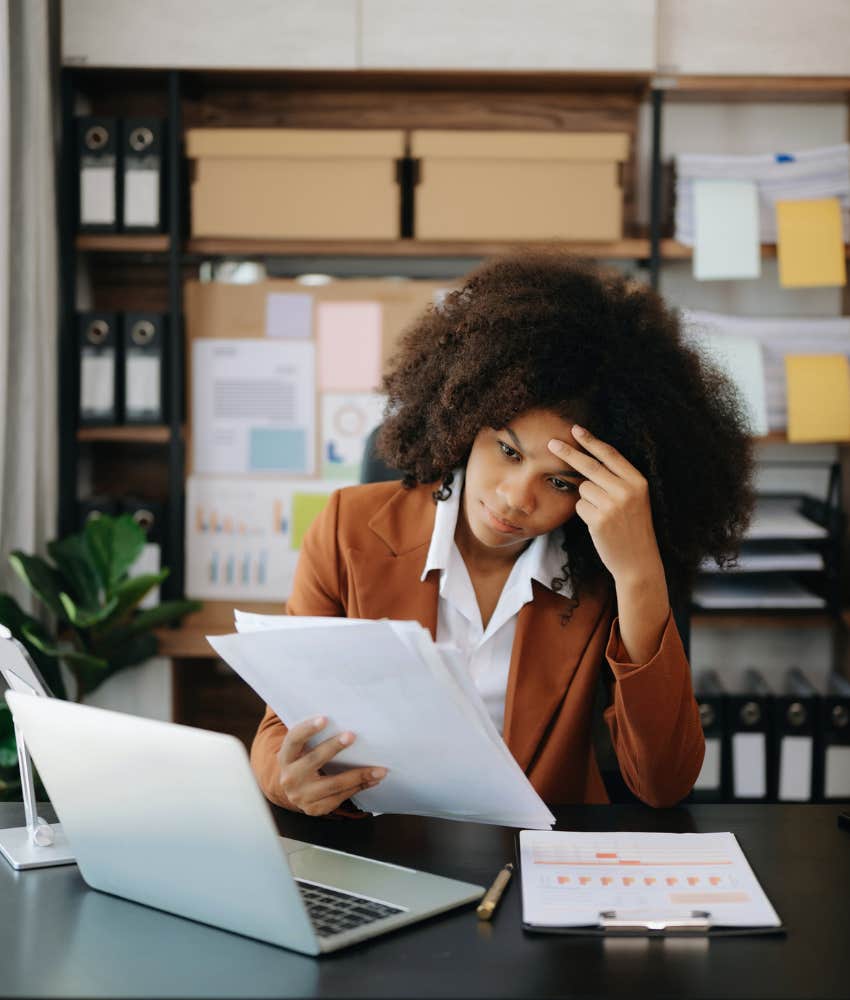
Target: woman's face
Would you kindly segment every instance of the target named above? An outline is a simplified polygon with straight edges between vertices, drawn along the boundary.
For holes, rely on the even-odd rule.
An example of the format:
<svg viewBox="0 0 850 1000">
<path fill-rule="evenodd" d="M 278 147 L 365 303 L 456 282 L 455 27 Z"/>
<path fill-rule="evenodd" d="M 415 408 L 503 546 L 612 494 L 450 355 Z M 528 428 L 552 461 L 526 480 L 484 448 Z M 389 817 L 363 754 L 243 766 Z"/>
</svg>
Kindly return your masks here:
<svg viewBox="0 0 850 1000">
<path fill-rule="evenodd" d="M 572 424 L 550 410 L 534 409 L 520 414 L 501 429 L 484 428 L 476 435 L 467 464 L 463 497 L 463 509 L 468 527 L 477 542 L 490 549 L 500 550 L 507 554 L 521 551 L 533 537 L 550 532 L 574 516 L 579 484 L 584 478 L 550 451 L 547 445 L 553 437 L 579 447 L 571 434 Z"/>
</svg>

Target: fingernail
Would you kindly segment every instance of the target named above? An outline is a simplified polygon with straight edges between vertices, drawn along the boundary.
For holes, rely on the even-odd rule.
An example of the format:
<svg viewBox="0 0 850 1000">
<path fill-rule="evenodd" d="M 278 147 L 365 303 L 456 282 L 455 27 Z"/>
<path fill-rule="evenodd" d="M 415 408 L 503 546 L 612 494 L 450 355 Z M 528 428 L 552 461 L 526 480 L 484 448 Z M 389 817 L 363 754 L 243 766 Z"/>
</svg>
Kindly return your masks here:
<svg viewBox="0 0 850 1000">
<path fill-rule="evenodd" d="M 370 773 L 371 778 L 376 779 L 381 779 L 387 775 L 387 769 L 383 768 L 375 768 Z"/>
<path fill-rule="evenodd" d="M 551 439 L 548 443 L 548 447 L 551 451 L 552 449 L 556 450 L 564 446 L 564 442 L 558 439 Z"/>
<path fill-rule="evenodd" d="M 318 729 L 323 728 L 325 724 L 325 719 L 321 716 L 317 716 L 313 721 L 314 727 Z"/>
<path fill-rule="evenodd" d="M 354 737 L 352 733 L 347 732 L 339 735 L 339 742 L 343 745 L 348 745 L 353 742 Z"/>
<path fill-rule="evenodd" d="M 588 432 L 584 428 L 579 425 L 574 424 L 572 430 L 573 434 L 579 437 L 584 435 Z"/>
</svg>

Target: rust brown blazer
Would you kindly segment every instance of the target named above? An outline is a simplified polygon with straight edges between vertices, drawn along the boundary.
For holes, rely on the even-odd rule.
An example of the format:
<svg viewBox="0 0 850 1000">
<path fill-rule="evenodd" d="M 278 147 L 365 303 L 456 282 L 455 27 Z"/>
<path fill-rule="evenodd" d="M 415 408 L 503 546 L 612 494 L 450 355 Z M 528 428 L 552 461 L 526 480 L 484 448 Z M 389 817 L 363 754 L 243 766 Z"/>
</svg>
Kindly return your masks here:
<svg viewBox="0 0 850 1000">
<path fill-rule="evenodd" d="M 549 804 L 608 802 L 590 738 L 593 706 L 601 668 L 606 658 L 613 674 L 612 699 L 604 714 L 624 779 L 638 797 L 652 806 L 670 806 L 685 797 L 699 774 L 705 745 L 691 684 L 689 667 L 672 614 L 666 625 L 658 652 L 648 663 L 637 665 L 625 662 L 610 588 L 584 594 L 568 623 L 561 624 L 567 600 L 534 581 L 533 600 L 519 611 L 506 692 L 504 740 L 540 795 Z M 439 571 L 421 581 L 436 513 L 430 485 L 404 490 L 398 482 L 347 487 L 335 493 L 304 539 L 288 610 L 288 614 L 417 620 L 436 636 Z M 266 797 L 279 805 L 289 805 L 279 787 L 277 754 L 287 729 L 268 707 L 253 741 L 251 763 Z"/>
</svg>

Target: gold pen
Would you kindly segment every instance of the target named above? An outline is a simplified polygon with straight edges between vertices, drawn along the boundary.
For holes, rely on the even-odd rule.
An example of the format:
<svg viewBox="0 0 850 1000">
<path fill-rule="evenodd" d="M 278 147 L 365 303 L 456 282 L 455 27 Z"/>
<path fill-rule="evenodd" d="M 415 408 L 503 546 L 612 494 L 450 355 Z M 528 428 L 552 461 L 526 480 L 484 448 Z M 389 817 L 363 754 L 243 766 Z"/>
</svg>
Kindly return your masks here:
<svg viewBox="0 0 850 1000">
<path fill-rule="evenodd" d="M 513 863 L 507 863 L 497 875 L 493 883 L 487 891 L 477 909 L 477 915 L 480 920 L 490 920 L 510 879 L 514 867 Z"/>
</svg>

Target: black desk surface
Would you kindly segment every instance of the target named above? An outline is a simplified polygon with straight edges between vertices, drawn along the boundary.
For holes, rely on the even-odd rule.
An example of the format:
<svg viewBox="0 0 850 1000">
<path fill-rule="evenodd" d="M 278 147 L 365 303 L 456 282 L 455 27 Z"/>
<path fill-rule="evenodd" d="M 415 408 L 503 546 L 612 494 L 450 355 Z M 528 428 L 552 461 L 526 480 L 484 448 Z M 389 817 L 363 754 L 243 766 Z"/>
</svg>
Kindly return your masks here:
<svg viewBox="0 0 850 1000">
<path fill-rule="evenodd" d="M 796 805 L 702 805 L 659 811 L 630 806 L 578 807 L 558 810 L 559 829 L 694 832 L 733 831 L 788 930 L 786 935 L 716 939 L 604 939 L 527 934 L 521 930 L 519 880 L 512 882 L 491 924 L 480 924 L 470 907 L 320 959 L 313 959 L 188 921 L 88 889 L 74 866 L 15 873 L 0 857 L 0 996 L 7 997 L 419 997 L 620 997 L 751 998 L 850 997 L 850 834 L 836 827 L 837 807 Z M 277 811 L 279 829 L 286 835 L 486 885 L 514 852 L 514 831 L 477 825 L 388 816 L 360 821 L 317 820 Z M 0 803 L 0 828 L 23 824 L 21 806 Z"/>
</svg>

